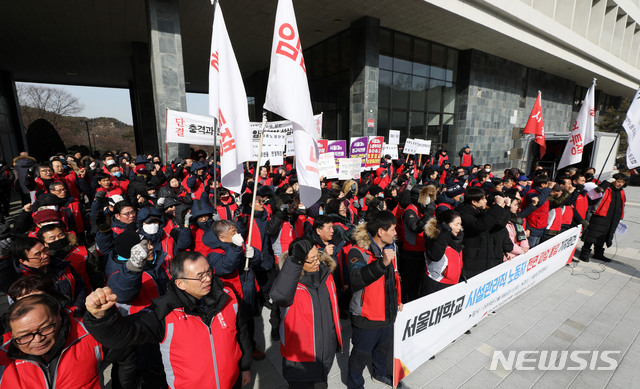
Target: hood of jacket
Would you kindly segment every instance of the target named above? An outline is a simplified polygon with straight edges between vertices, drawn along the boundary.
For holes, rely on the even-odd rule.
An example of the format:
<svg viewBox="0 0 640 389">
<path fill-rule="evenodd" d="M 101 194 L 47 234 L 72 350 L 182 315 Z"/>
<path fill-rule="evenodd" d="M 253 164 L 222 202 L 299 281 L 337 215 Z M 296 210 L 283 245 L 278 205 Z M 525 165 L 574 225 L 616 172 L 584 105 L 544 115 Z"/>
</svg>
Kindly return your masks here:
<svg viewBox="0 0 640 389">
<path fill-rule="evenodd" d="M 352 238 L 356 243 L 356 245 L 367 250 L 368 250 L 372 243 L 371 237 L 366 229 L 366 223 L 362 223 L 357 226 L 353 233 Z"/>
<path fill-rule="evenodd" d="M 335 269 L 337 265 L 333 258 L 327 254 L 323 252 L 320 255 L 320 260 L 321 264 L 323 264 L 329 269 L 329 273 L 332 273 L 334 269 Z M 288 255 L 284 255 L 281 257 L 285 259 L 279 261 L 278 265 L 281 270 L 284 264 L 288 259 L 289 257 Z M 303 270 L 300 277 L 301 278 L 307 273 Z"/>
</svg>

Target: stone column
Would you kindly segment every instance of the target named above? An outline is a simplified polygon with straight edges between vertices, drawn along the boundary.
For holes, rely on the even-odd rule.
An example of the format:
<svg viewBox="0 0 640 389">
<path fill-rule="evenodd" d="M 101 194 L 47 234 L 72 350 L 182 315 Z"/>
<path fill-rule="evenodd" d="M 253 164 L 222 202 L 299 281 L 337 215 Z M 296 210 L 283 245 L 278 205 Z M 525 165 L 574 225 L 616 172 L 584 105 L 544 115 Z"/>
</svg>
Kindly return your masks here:
<svg viewBox="0 0 640 389">
<path fill-rule="evenodd" d="M 161 152 L 158 146 L 158 135 L 156 123 L 156 111 L 154 101 L 153 87 L 151 74 L 149 50 L 149 45 L 141 42 L 132 42 L 132 64 L 133 80 L 129 82 L 130 95 L 134 129 L 136 153 L 151 153 L 153 154 Z"/>
<path fill-rule="evenodd" d="M 159 150 L 165 161 L 169 161 L 177 157 L 186 156 L 189 150 L 189 145 L 170 143 L 165 146 L 166 132 L 166 108 L 182 111 L 187 111 L 183 60 L 178 0 L 146 0 L 149 31 L 151 77 L 155 110 L 156 125 Z"/>
<path fill-rule="evenodd" d="M 379 40 L 380 20 L 373 17 L 366 16 L 351 24 L 351 76 L 350 99 L 350 109 L 351 137 L 377 135 L 379 64 Z M 369 126 L 370 120 L 373 120 L 373 126 Z"/>
<path fill-rule="evenodd" d="M 27 146 L 25 132 L 23 128 L 23 123 L 16 91 L 15 81 L 12 72 L 0 70 L 0 157 L 6 160 L 10 167 L 13 159 L 22 151 L 28 151 Z"/>
</svg>

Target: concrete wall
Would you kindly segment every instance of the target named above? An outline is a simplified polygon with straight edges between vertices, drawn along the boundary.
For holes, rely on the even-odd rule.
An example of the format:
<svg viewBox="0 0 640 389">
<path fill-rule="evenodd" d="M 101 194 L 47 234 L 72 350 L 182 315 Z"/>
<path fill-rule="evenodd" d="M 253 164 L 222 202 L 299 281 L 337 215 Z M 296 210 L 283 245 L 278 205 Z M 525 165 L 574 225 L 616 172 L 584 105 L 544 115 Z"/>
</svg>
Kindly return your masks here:
<svg viewBox="0 0 640 389">
<path fill-rule="evenodd" d="M 449 135 L 449 154 L 455 157 L 454 161 L 458 162 L 457 152 L 464 145 L 469 145 L 477 163 L 491 163 L 494 171 L 518 165 L 518 161 L 509 161 L 505 153 L 513 147 L 520 147 L 520 142 L 514 142 L 512 138 L 513 127 L 524 127 L 536 98 L 538 90 L 542 91 L 542 105 L 545 129 L 549 132 L 567 131 L 571 119 L 572 103 L 575 86 L 574 82 L 537 70 L 530 69 L 520 64 L 474 50 L 462 51 L 459 59 L 460 67 L 457 97 L 457 120 L 455 133 Z"/>
</svg>

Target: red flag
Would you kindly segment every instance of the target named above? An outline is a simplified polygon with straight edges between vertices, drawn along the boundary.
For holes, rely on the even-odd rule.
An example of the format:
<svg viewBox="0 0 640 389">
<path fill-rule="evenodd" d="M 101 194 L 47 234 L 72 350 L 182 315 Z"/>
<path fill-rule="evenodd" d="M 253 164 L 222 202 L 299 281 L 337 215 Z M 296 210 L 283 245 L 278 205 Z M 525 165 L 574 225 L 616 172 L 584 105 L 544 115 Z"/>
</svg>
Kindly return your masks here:
<svg viewBox="0 0 640 389">
<path fill-rule="evenodd" d="M 535 141 L 540 147 L 540 157 L 544 156 L 546 152 L 546 146 L 544 130 L 543 118 L 541 106 L 541 93 L 539 90 L 538 95 L 527 123 L 524 129 L 524 134 L 531 134 L 535 135 Z"/>
</svg>

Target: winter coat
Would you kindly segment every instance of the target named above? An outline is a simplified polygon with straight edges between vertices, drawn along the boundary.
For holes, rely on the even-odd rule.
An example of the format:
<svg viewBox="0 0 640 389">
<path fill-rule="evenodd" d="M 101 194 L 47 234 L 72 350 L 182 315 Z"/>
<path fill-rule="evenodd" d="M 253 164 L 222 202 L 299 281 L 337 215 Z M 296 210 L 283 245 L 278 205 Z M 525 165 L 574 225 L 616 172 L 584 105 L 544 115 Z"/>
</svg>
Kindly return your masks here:
<svg viewBox="0 0 640 389">
<path fill-rule="evenodd" d="M 517 221 L 514 221 L 514 217 L 512 214 L 511 220 L 507 223 L 506 228 L 509 234 L 509 238 L 513 245 L 513 249 L 504 256 L 504 261 L 509 260 L 514 258 L 519 255 L 523 254 L 530 249 L 529 248 L 528 239 L 521 240 L 519 241 L 517 237 L 518 236 L 518 232 L 516 227 Z M 522 225 L 522 220 L 519 216 L 515 216 L 516 219 L 520 219 L 520 225 Z"/>
<path fill-rule="evenodd" d="M 466 277 L 470 278 L 502 262 L 502 245 L 498 249 L 501 254 L 496 257 L 496 238 L 490 235 L 498 229 L 505 227 L 509 219 L 509 210 L 496 205 L 487 210 L 479 210 L 469 204 L 462 203 L 455 209 L 461 215 L 464 232 L 464 262 L 463 266 Z"/>
<path fill-rule="evenodd" d="M 383 328 L 393 324 L 397 315 L 397 309 L 400 303 L 401 292 L 400 281 L 395 260 L 388 266 L 384 266 L 382 250 L 388 247 L 380 248 L 375 244 L 366 229 L 366 223 L 362 223 L 356 229 L 353 236 L 356 243 L 348 253 L 349 275 L 353 293 L 349 307 L 352 325 L 365 329 Z M 397 251 L 394 243 L 392 248 Z"/>
<path fill-rule="evenodd" d="M 624 216 L 625 194 L 623 188 L 617 189 L 605 180 L 600 186 L 606 190 L 596 207 L 594 213 L 589 220 L 589 225 L 582 238 L 585 243 L 595 243 L 600 240 L 605 242 L 608 248 L 612 245 L 613 236 L 618 225 Z"/>
<path fill-rule="evenodd" d="M 273 303 L 281 307 L 281 320 L 280 324 L 281 352 L 283 356 L 283 376 L 287 381 L 308 382 L 326 382 L 336 351 L 340 350 L 342 343 L 338 309 L 336 287 L 331 274 L 336 266 L 335 260 L 322 252 L 319 271 L 312 273 L 303 272 L 303 264 L 298 264 L 286 257 L 279 263 L 280 271 L 273 284 L 270 294 Z M 314 359 L 314 361 L 294 361 L 293 359 Z M 309 325 L 300 325 L 308 321 Z M 285 355 L 292 355 L 288 359 Z M 314 344 L 309 344 L 312 339 Z"/>
<path fill-rule="evenodd" d="M 19 192 L 27 194 L 31 191 L 25 186 L 25 181 L 28 169 L 37 164 L 37 163 L 35 158 L 27 156 L 19 156 L 13 159 L 15 165 L 14 167 L 17 173 L 19 185 L 18 188 Z"/>
<path fill-rule="evenodd" d="M 441 225 L 437 225 L 437 221 L 434 217 L 424 226 L 425 240 L 425 250 L 428 276 L 433 280 L 440 283 L 450 284 L 456 284 L 465 277 L 462 273 L 463 260 L 462 253 L 463 247 L 462 243 L 464 235 L 461 230 L 456 236 L 448 229 Z"/>
<path fill-rule="evenodd" d="M 234 384 L 228 382 L 239 375 L 239 370 L 245 371 L 250 369 L 252 356 L 250 339 L 240 306 L 236 312 L 237 299 L 231 290 L 223 287 L 222 281 L 213 276 L 210 294 L 199 300 L 171 284 L 166 294 L 154 300 L 152 305 L 136 314 L 124 317 L 114 308 L 107 311 L 103 318 L 97 319 L 87 311 L 84 317 L 84 323 L 89 332 L 99 342 L 109 348 L 118 349 L 134 344 L 159 343 L 165 364 L 164 368 L 171 387 L 215 387 L 215 381 L 228 383 L 224 387 L 230 387 Z M 237 363 L 238 356 L 231 352 L 238 344 L 242 355 Z M 175 340 L 181 338 L 184 342 Z"/>
</svg>

